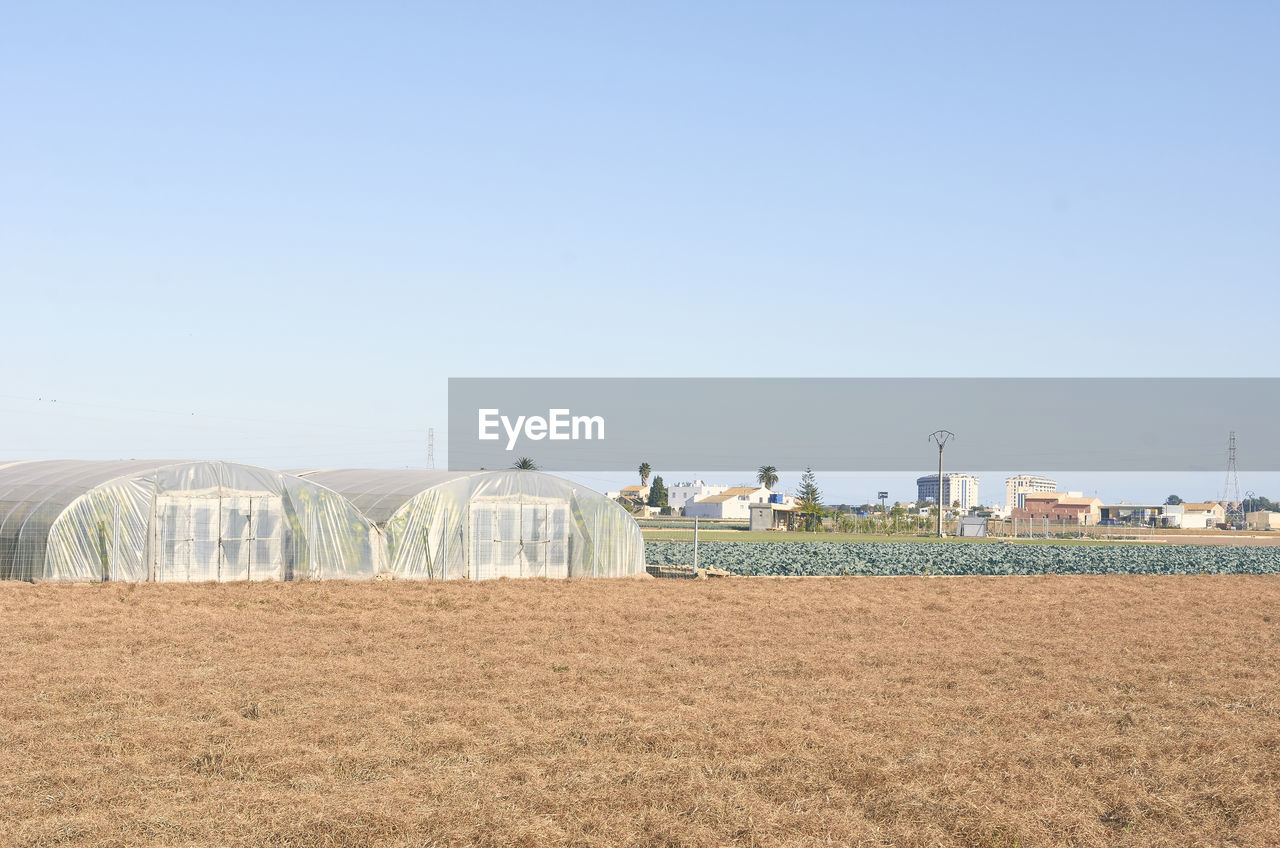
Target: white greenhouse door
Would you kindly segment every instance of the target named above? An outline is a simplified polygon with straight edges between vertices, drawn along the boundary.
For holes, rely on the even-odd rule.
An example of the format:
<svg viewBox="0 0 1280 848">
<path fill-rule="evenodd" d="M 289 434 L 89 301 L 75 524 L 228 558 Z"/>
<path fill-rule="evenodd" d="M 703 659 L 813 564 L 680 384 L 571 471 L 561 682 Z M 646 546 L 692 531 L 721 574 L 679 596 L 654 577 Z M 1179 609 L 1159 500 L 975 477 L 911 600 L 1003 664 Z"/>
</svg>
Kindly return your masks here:
<svg viewBox="0 0 1280 848">
<path fill-rule="evenodd" d="M 198 582 L 218 579 L 219 563 L 219 512 L 217 499 L 158 496 L 156 502 L 156 528 L 154 574 L 158 582 Z"/>
<path fill-rule="evenodd" d="M 221 498 L 222 523 L 221 528 L 221 567 L 219 579 L 226 581 L 280 579 L 282 571 L 281 540 L 279 531 L 283 525 L 282 518 L 283 507 L 281 498 L 266 496 L 236 496 Z"/>
<path fill-rule="evenodd" d="M 500 577 L 544 577 L 563 578 L 568 576 L 568 506 L 564 503 L 481 503 L 471 504 L 473 579 L 492 579 Z"/>
</svg>

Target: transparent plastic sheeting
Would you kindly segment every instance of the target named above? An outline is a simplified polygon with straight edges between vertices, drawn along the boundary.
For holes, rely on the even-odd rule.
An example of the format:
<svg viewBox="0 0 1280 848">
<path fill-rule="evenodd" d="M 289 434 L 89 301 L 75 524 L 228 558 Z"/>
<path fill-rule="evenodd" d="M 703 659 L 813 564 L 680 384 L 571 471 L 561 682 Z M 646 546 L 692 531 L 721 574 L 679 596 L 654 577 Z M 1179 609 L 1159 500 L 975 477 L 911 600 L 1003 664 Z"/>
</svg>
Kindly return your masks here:
<svg viewBox="0 0 1280 848">
<path fill-rule="evenodd" d="M 465 472 L 402 471 L 345 469 L 293 472 L 344 495 L 381 530 L 385 542 L 387 568 L 393 577 L 424 579 L 490 579 L 502 577 L 619 577 L 638 573 L 644 570 L 643 541 L 637 523 L 620 505 L 598 493 L 564 479 L 534 471 L 516 470 Z"/>
<path fill-rule="evenodd" d="M 371 523 L 346 499 L 315 482 L 263 468 L 219 462 L 132 461 L 110 462 L 53 461 L 0 464 L 0 579 L 75 581 L 169 581 L 174 582 L 372 577 L 383 570 L 382 545 Z"/>
</svg>

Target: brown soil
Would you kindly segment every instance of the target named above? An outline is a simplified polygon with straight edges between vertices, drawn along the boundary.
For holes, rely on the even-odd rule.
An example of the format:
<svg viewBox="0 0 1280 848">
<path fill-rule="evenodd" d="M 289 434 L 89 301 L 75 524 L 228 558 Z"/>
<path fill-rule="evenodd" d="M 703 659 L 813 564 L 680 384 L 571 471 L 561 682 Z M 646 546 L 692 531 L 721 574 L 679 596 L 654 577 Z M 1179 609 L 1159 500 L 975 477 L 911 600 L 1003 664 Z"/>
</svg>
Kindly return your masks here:
<svg viewBox="0 0 1280 848">
<path fill-rule="evenodd" d="M 0 846 L 843 845 L 1239 845 L 1276 845 L 1280 835 L 1280 578 L 1236 576 L 763 580 L 88 586 L 0 584 Z"/>
</svg>

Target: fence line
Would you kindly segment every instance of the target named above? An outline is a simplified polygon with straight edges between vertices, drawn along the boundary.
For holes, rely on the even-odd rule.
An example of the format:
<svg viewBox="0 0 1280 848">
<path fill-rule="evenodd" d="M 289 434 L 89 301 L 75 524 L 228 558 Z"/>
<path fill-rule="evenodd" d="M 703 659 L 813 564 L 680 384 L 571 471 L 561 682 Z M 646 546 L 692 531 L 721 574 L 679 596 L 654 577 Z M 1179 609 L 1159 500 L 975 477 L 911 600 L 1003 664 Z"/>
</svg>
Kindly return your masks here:
<svg viewBox="0 0 1280 848">
<path fill-rule="evenodd" d="M 988 537 L 1009 538 L 1152 540 L 1160 537 L 1160 530 L 1145 524 L 1106 526 L 1081 524 L 1066 520 L 1054 521 L 1046 518 L 1028 519 L 1004 519 L 988 518 L 986 526 Z M 821 532 L 836 532 L 854 535 L 883 536 L 934 536 L 936 517 L 916 515 L 894 516 L 879 515 L 859 516 L 844 513 L 826 517 Z M 693 531 L 694 520 L 675 517 L 637 519 L 638 524 L 645 529 L 676 529 Z M 749 530 L 749 524 L 739 519 L 699 519 L 701 530 Z M 950 516 L 943 519 L 943 533 L 948 536 L 959 536 L 960 516 Z"/>
</svg>

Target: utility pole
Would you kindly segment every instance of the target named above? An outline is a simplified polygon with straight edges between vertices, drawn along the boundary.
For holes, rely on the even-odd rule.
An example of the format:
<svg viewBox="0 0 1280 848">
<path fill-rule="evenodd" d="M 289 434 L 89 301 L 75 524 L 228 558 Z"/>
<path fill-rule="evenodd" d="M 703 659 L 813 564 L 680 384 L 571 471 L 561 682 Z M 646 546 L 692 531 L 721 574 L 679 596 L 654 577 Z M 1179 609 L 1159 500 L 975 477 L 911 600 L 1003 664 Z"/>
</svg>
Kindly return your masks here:
<svg viewBox="0 0 1280 848">
<path fill-rule="evenodd" d="M 429 427 L 428 434 L 427 463 L 428 469 L 435 470 L 435 461 L 434 456 L 435 450 L 434 427 Z"/>
<path fill-rule="evenodd" d="M 1237 447 L 1235 431 L 1229 431 L 1228 463 L 1224 493 L 1225 520 L 1231 529 L 1238 529 L 1237 525 L 1243 524 L 1244 518 L 1241 501 L 1237 465 Z"/>
<path fill-rule="evenodd" d="M 693 572 L 695 579 L 698 575 L 698 517 L 694 516 L 693 537 Z"/>
<path fill-rule="evenodd" d="M 942 538 L 943 490 L 943 452 L 946 445 L 949 441 L 955 438 L 955 434 L 947 430 L 937 430 L 930 434 L 927 439 L 937 444 L 938 450 L 938 473 L 937 480 L 938 490 L 937 497 L 938 511 L 936 531 L 938 537 Z"/>
</svg>

